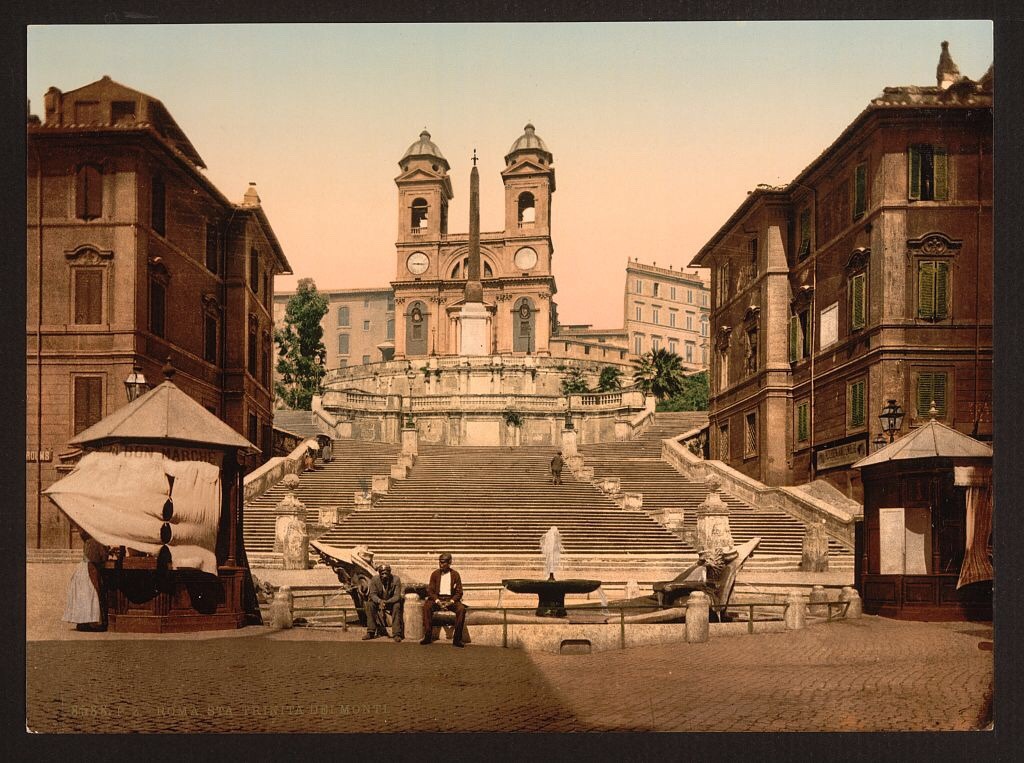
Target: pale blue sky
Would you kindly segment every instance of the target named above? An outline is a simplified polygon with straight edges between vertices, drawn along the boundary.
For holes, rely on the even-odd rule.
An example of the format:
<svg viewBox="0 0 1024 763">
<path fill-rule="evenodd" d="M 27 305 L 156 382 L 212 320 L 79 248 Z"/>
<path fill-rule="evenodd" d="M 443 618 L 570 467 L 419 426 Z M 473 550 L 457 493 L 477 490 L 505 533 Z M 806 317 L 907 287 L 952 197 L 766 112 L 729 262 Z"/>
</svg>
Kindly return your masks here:
<svg viewBox="0 0 1024 763">
<path fill-rule="evenodd" d="M 759 182 L 786 183 L 815 158 L 885 85 L 933 85 L 941 41 L 946 40 L 962 74 L 978 79 L 993 61 L 991 21 L 895 22 L 685 22 L 681 23 L 49 26 L 28 28 L 27 94 L 37 115 L 48 86 L 71 90 L 106 75 L 162 100 L 208 164 L 208 176 L 229 198 L 240 200 L 249 180 L 256 181 L 263 204 L 296 274 L 278 280 L 277 289 L 292 289 L 297 278 L 311 275 L 322 289 L 385 285 L 395 274 L 397 161 L 425 126 L 450 162 L 454 192 L 450 230 L 468 230 L 468 178 L 473 148 L 480 154 L 482 229 L 503 227 L 501 170 L 504 154 L 530 120 L 553 154 L 557 178 L 552 221 L 561 320 L 620 326 L 625 258 L 683 267 Z"/>
</svg>

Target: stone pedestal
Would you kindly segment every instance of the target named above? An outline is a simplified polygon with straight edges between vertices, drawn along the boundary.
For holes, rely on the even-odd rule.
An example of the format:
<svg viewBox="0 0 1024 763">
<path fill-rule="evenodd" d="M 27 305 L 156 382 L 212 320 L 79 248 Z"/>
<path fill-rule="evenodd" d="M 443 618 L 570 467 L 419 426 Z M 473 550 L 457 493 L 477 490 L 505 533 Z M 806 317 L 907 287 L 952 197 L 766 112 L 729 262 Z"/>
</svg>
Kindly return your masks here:
<svg viewBox="0 0 1024 763">
<path fill-rule="evenodd" d="M 849 586 L 844 586 L 840 592 L 839 601 L 848 603 L 845 615 L 847 619 L 853 619 L 860 618 L 863 613 L 862 601 L 858 592 L 853 588 Z"/>
<path fill-rule="evenodd" d="M 823 523 L 812 523 L 807 526 L 803 541 L 801 565 L 801 570 L 807 572 L 821 572 L 828 571 L 828 537 L 825 532 Z"/>
<path fill-rule="evenodd" d="M 706 500 L 697 507 L 696 514 L 696 542 L 698 551 L 732 546 L 733 542 L 729 522 L 729 510 L 727 506 L 721 499 L 717 492 L 721 483 L 717 475 L 712 474 L 707 477 L 705 482 L 709 492 Z"/>
<path fill-rule="evenodd" d="M 583 457 L 577 454 L 569 457 L 565 459 L 566 464 L 572 473 L 576 474 L 580 468 L 582 468 L 584 461 Z"/>
<path fill-rule="evenodd" d="M 828 607 L 822 603 L 829 601 L 827 594 L 822 585 L 813 585 L 809 598 L 810 603 L 809 610 L 809 614 L 822 617 L 827 616 L 828 611 Z"/>
<path fill-rule="evenodd" d="M 621 479 L 618 477 L 604 477 L 600 487 L 603 493 L 607 495 L 615 495 L 621 493 Z"/>
<path fill-rule="evenodd" d="M 636 492 L 625 492 L 621 494 L 622 496 L 622 508 L 626 510 L 641 510 L 643 506 L 643 494 Z"/>
<path fill-rule="evenodd" d="M 413 467 L 414 463 L 414 456 L 410 454 L 404 454 L 399 457 L 398 461 L 398 465 L 402 466 L 408 471 Z"/>
<path fill-rule="evenodd" d="M 578 481 L 585 483 L 589 483 L 593 481 L 594 477 L 594 468 L 592 467 L 581 466 L 575 474 Z"/>
<path fill-rule="evenodd" d="M 685 637 L 687 643 L 706 643 L 709 638 L 709 619 L 710 599 L 703 591 L 694 591 L 689 596 L 686 604 Z"/>
<path fill-rule="evenodd" d="M 422 610 L 423 606 L 423 602 L 416 593 L 408 593 L 404 595 L 403 616 L 405 639 L 412 641 L 417 641 L 423 638 Z"/>
<path fill-rule="evenodd" d="M 490 334 L 488 329 L 489 319 L 489 314 L 483 303 L 471 302 L 463 305 L 460 311 L 460 343 L 459 354 L 465 356 L 484 356 L 489 354 Z"/>
<path fill-rule="evenodd" d="M 791 592 L 787 598 L 784 618 L 786 630 L 795 630 L 804 628 L 806 623 L 806 605 L 803 596 L 796 592 Z"/>
<path fill-rule="evenodd" d="M 270 623 L 271 627 L 279 629 L 287 629 L 292 627 L 293 623 L 293 595 L 289 586 L 282 586 L 276 591 L 273 599 L 270 605 Z"/>
<path fill-rule="evenodd" d="M 298 486 L 299 478 L 291 473 L 283 478 L 282 483 L 289 492 L 275 508 L 276 517 L 275 526 L 274 551 L 282 553 L 284 569 L 308 569 L 308 545 L 309 539 L 306 523 L 306 507 L 293 493 Z"/>
<path fill-rule="evenodd" d="M 397 480 L 405 480 L 407 475 L 407 470 L 405 466 L 399 464 L 391 465 L 390 472 L 390 478 Z"/>
<path fill-rule="evenodd" d="M 670 531 L 677 535 L 681 535 L 684 522 L 685 514 L 684 510 L 680 508 L 666 508 L 662 514 L 661 523 Z"/>
<path fill-rule="evenodd" d="M 372 494 L 369 492 L 365 492 L 361 490 L 354 492 L 354 505 L 357 507 L 368 507 L 372 505 Z"/>
<path fill-rule="evenodd" d="M 418 455 L 418 430 L 414 427 L 407 427 L 402 429 L 401 434 L 401 451 L 403 455 Z"/>
<path fill-rule="evenodd" d="M 563 458 L 567 459 L 578 454 L 577 443 L 577 431 L 574 429 L 565 429 L 564 427 L 561 431 L 561 447 Z"/>
<path fill-rule="evenodd" d="M 388 494 L 391 481 L 390 475 L 373 475 L 371 478 L 371 490 L 373 494 L 384 495 Z"/>
</svg>

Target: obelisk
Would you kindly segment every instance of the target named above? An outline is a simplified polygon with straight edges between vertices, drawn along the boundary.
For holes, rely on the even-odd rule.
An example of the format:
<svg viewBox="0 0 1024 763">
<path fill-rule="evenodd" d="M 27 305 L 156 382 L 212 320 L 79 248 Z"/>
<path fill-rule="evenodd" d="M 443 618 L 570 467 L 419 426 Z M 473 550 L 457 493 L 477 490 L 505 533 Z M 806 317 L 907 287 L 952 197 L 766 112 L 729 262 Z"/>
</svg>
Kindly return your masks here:
<svg viewBox="0 0 1024 763">
<path fill-rule="evenodd" d="M 469 252 L 467 274 L 467 281 L 464 291 L 463 304 L 460 311 L 460 322 L 461 326 L 459 354 L 465 356 L 479 356 L 488 354 L 488 312 L 483 302 L 483 290 L 481 280 L 480 232 L 479 213 L 479 176 L 476 164 L 477 158 L 474 150 L 470 184 L 470 213 Z"/>
</svg>

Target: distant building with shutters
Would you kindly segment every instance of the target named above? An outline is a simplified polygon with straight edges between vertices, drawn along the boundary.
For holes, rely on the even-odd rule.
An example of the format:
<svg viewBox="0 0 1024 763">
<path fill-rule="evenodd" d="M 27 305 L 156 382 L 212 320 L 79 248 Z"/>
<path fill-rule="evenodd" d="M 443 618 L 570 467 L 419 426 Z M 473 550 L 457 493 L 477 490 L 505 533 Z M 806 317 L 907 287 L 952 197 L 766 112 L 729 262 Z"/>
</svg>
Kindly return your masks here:
<svg viewBox="0 0 1024 763">
<path fill-rule="evenodd" d="M 709 419 L 711 457 L 769 485 L 799 484 L 821 477 L 859 501 L 863 494 L 859 473 L 850 465 L 869 453 L 881 431 L 878 415 L 888 400 L 895 400 L 906 413 L 901 434 L 926 423 L 934 399 L 938 421 L 980 439 L 992 438 L 992 69 L 976 82 L 960 75 L 943 42 L 935 86 L 888 87 L 794 180 L 782 187 L 759 185 L 689 263 L 711 269 L 711 393 Z"/>
<path fill-rule="evenodd" d="M 66 93 L 52 87 L 44 96 L 44 118 L 30 115 L 27 122 L 27 359 L 26 537 L 29 548 L 66 548 L 80 543 L 64 515 L 39 493 L 74 467 L 82 452 L 68 440 L 127 403 L 124 382 L 137 363 L 151 386 L 163 382 L 161 368 L 168 358 L 176 370 L 175 385 L 270 456 L 272 448 L 273 276 L 291 270 L 252 185 L 238 204 L 229 200 L 204 176 L 205 163 L 160 100 L 105 78 Z"/>
</svg>

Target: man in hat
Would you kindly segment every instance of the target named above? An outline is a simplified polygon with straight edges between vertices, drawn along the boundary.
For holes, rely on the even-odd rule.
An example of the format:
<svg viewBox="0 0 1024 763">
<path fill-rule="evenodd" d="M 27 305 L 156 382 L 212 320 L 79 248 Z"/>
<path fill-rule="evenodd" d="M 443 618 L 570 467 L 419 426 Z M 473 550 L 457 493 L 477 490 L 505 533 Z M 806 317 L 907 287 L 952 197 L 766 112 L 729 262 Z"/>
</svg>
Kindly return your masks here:
<svg viewBox="0 0 1024 763">
<path fill-rule="evenodd" d="M 364 606 L 367 624 L 367 633 L 363 636 L 363 640 L 369 640 L 379 636 L 387 638 L 387 614 L 390 613 L 392 618 L 392 635 L 395 642 L 400 643 L 404 636 L 403 605 L 403 592 L 400 578 L 392 574 L 390 564 L 380 564 L 377 569 L 377 574 L 371 578 L 367 596 Z"/>
<path fill-rule="evenodd" d="M 427 593 L 423 608 L 423 617 L 424 635 L 420 645 L 426 645 L 432 643 L 432 616 L 435 611 L 454 611 L 455 617 L 453 647 L 464 647 L 463 637 L 466 608 L 462 602 L 463 586 L 459 573 L 451 568 L 452 557 L 451 553 L 442 553 L 439 557 L 439 568 L 433 571 L 428 582 Z"/>
<path fill-rule="evenodd" d="M 562 456 L 562 452 L 559 450 L 551 460 L 550 464 L 550 468 L 552 479 L 552 484 L 562 484 L 561 472 L 564 465 L 564 460 Z"/>
</svg>

